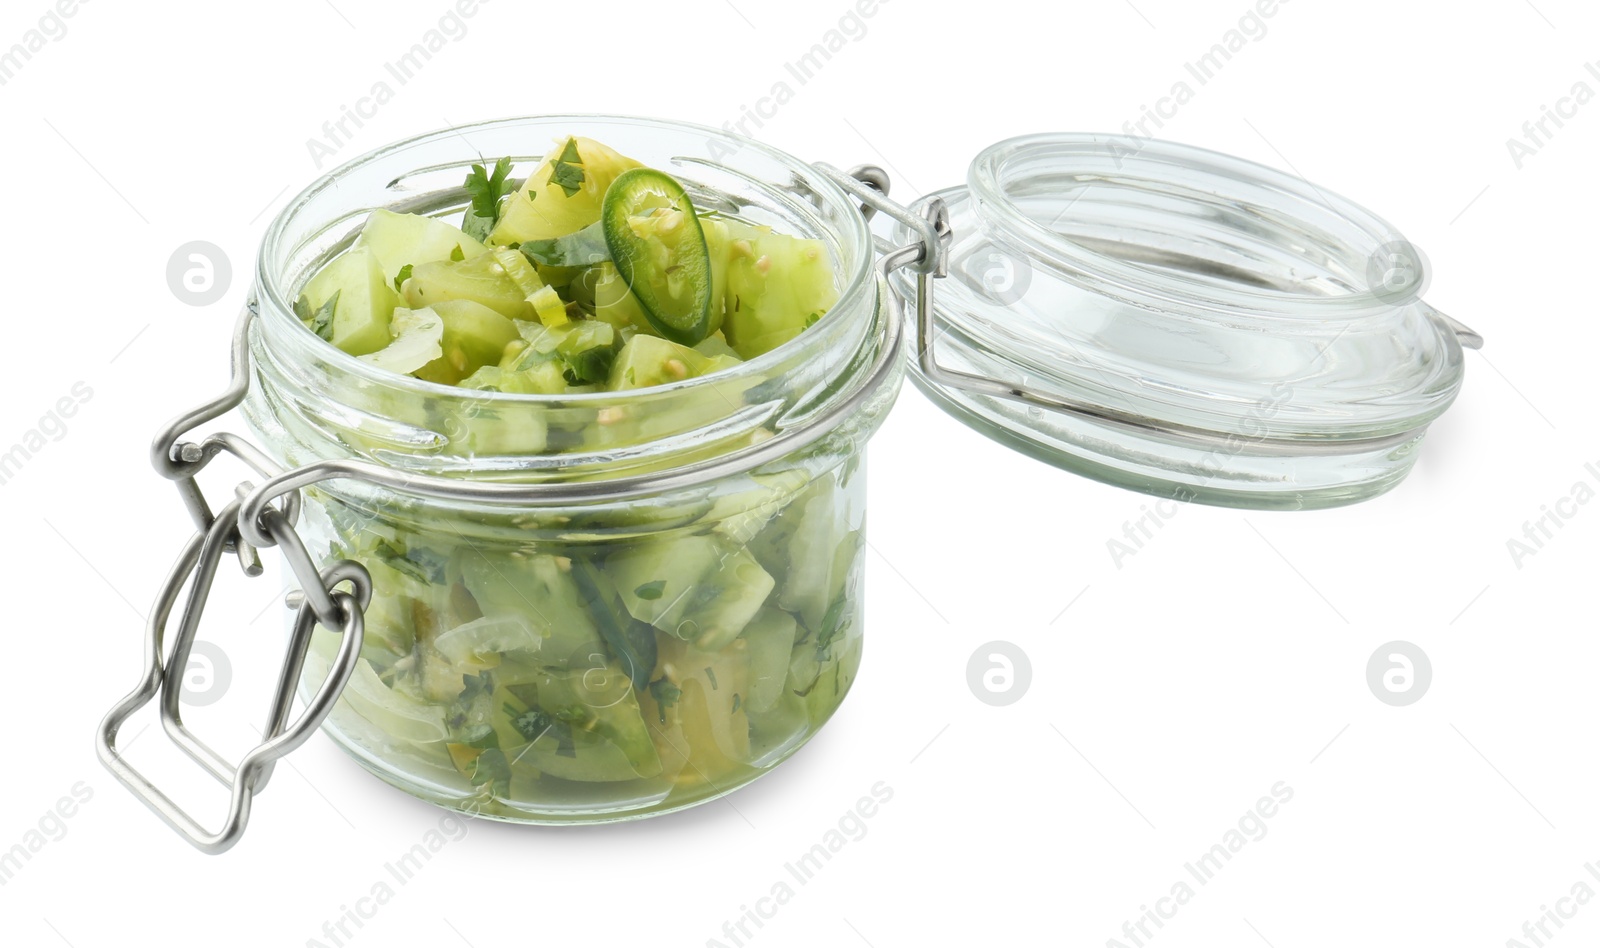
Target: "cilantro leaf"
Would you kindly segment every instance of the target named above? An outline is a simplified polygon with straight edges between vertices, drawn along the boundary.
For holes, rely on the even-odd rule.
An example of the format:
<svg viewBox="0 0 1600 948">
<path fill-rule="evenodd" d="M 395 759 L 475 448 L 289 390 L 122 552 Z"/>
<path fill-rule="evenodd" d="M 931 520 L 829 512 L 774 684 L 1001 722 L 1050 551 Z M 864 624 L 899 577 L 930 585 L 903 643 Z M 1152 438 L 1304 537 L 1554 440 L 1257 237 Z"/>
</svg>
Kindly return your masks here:
<svg viewBox="0 0 1600 948">
<path fill-rule="evenodd" d="M 334 292 L 310 318 L 309 327 L 312 331 L 325 340 L 331 341 L 333 330 L 333 319 L 342 290 Z"/>
<path fill-rule="evenodd" d="M 453 249 L 450 255 L 451 262 L 460 262 L 465 259 L 465 255 L 461 246 L 458 243 Z"/>
<path fill-rule="evenodd" d="M 648 690 L 656 702 L 659 710 L 658 714 L 661 724 L 666 725 L 666 709 L 675 705 L 681 696 L 681 690 L 664 677 L 651 682 Z"/>
<path fill-rule="evenodd" d="M 632 688 L 641 692 L 648 688 L 652 672 L 657 662 L 657 643 L 653 628 L 634 619 L 619 600 L 609 583 L 602 583 L 600 570 L 592 561 L 574 558 L 572 575 L 608 649 L 627 672 Z"/>
<path fill-rule="evenodd" d="M 488 173 L 482 164 L 474 164 L 465 185 L 472 197 L 472 208 L 475 215 L 480 217 L 493 218 L 497 216 L 499 203 L 505 192 L 505 184 L 512 166 L 511 158 L 507 157 L 498 160 L 493 171 Z"/>
<path fill-rule="evenodd" d="M 850 618 L 844 614 L 847 602 L 845 593 L 841 593 L 829 606 L 825 613 L 821 623 L 822 631 L 818 634 L 817 646 L 819 652 L 824 651 L 841 635 L 848 630 L 851 624 Z"/>
<path fill-rule="evenodd" d="M 596 347 L 579 352 L 566 360 L 567 366 L 563 373 L 569 384 L 578 385 L 604 382 L 609 376 L 617 354 L 611 347 Z M 659 598 L 660 593 L 658 589 L 655 597 L 641 596 L 641 598 Z"/>
<path fill-rule="evenodd" d="M 568 198 L 573 197 L 581 188 L 585 179 L 583 169 L 578 165 L 558 162 L 552 167 L 551 182 L 562 188 Z"/>
<path fill-rule="evenodd" d="M 561 154 L 552 164 L 550 182 L 562 188 L 568 198 L 572 197 L 580 190 L 586 179 L 582 164 L 581 156 L 577 149 L 575 138 L 569 137 Z"/>
<path fill-rule="evenodd" d="M 426 547 L 414 546 L 403 553 L 385 539 L 378 542 L 373 553 L 388 566 L 422 583 L 440 585 L 444 583 L 445 577 L 446 557 Z"/>
<path fill-rule="evenodd" d="M 488 673 L 480 673 L 476 675 L 462 675 L 462 690 L 458 698 L 459 702 L 464 706 L 478 697 L 492 693 L 493 686 Z"/>
<path fill-rule="evenodd" d="M 505 157 L 496 163 L 492 172 L 481 164 L 474 164 L 463 185 L 471 197 L 471 205 L 465 213 L 462 230 L 475 239 L 483 242 L 498 221 L 501 201 L 507 191 L 507 182 L 512 166 L 511 158 Z"/>
<path fill-rule="evenodd" d="M 592 266 L 610 259 L 609 251 L 604 237 L 603 224 L 598 221 L 576 232 L 561 237 L 524 241 L 517 249 L 534 264 L 552 267 Z"/>
<path fill-rule="evenodd" d="M 652 601 L 660 599 L 663 593 L 665 584 L 663 579 L 639 585 L 634 591 L 636 596 L 643 600 L 648 600 Z"/>
<path fill-rule="evenodd" d="M 504 708 L 514 729 L 527 741 L 532 742 L 536 740 L 555 724 L 554 720 L 542 710 L 533 709 L 517 714 L 513 706 L 506 704 Z"/>
<path fill-rule="evenodd" d="M 463 720 L 448 722 L 452 728 L 450 738 L 451 742 L 479 749 L 498 747 L 498 735 L 490 724 L 468 724 Z"/>
<path fill-rule="evenodd" d="M 408 264 L 402 267 L 394 279 L 394 285 L 397 292 L 401 291 L 405 281 L 411 277 L 414 269 L 413 264 Z"/>
<path fill-rule="evenodd" d="M 430 583 L 437 586 L 445 584 L 445 573 L 448 560 L 446 556 L 430 548 L 417 546 L 410 546 L 406 553 L 406 560 L 417 565 L 425 573 Z"/>
</svg>

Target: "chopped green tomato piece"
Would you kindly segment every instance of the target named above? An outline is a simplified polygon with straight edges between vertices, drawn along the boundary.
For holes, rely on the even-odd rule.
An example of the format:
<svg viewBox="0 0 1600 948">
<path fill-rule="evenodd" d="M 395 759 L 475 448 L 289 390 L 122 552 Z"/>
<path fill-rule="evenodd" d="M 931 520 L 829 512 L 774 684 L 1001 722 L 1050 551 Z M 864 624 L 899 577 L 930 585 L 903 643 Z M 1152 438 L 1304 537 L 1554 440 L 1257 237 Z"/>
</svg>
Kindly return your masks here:
<svg viewBox="0 0 1600 948">
<path fill-rule="evenodd" d="M 565 668 L 587 660 L 589 655 L 605 651 L 599 632 L 570 573 L 571 559 L 549 555 L 535 555 L 520 559 L 492 558 L 469 546 L 457 554 L 463 582 L 485 617 L 509 617 L 529 624 L 539 663 L 552 667 Z"/>
<path fill-rule="evenodd" d="M 745 391 L 752 383 L 745 379 L 728 379 L 681 392 L 671 405 L 662 405 L 653 409 L 631 406 L 600 416 L 600 428 L 592 433 L 592 440 L 600 445 L 619 446 L 645 443 L 712 424 L 727 416 L 732 408 L 744 404 Z M 627 339 L 612 364 L 606 386 L 609 391 L 620 392 L 653 387 L 707 375 L 721 369 L 724 357 L 708 358 L 694 349 L 640 332 Z"/>
<path fill-rule="evenodd" d="M 591 293 L 595 318 L 607 322 L 620 329 L 627 328 L 648 332 L 654 332 L 638 301 L 614 265 L 608 261 L 589 272 L 594 273 Z"/>
<path fill-rule="evenodd" d="M 665 687 L 658 690 L 674 697 L 669 707 L 660 707 L 656 714 L 666 717 L 668 726 L 681 728 L 681 741 L 688 747 L 692 771 L 711 781 L 749 762 L 751 750 L 749 720 L 744 698 L 749 689 L 748 666 L 734 650 L 704 651 L 691 644 L 669 639 L 664 640 L 660 662 Z"/>
<path fill-rule="evenodd" d="M 786 613 L 775 609 L 764 609 L 745 627 L 742 637 L 746 644 L 750 673 L 750 687 L 745 703 L 751 712 L 769 712 L 777 706 L 783 693 L 798 627 L 794 619 Z"/>
<path fill-rule="evenodd" d="M 508 344 L 519 338 L 515 322 L 474 300 L 443 300 L 431 307 L 443 322 L 442 351 L 438 358 L 416 371 L 417 377 L 443 384 L 455 385 L 484 366 L 498 364 Z"/>
<path fill-rule="evenodd" d="M 661 772 L 661 761 L 653 745 L 634 748 L 641 762 L 636 765 L 625 748 L 595 729 L 586 729 L 581 722 L 587 718 L 580 703 L 576 714 L 570 707 L 561 707 L 552 699 L 547 699 L 558 710 L 548 711 L 540 701 L 559 689 L 517 686 L 497 689 L 494 696 L 496 710 L 495 727 L 502 746 L 509 749 L 509 757 L 522 765 L 560 779 L 588 783 L 603 783 L 633 780 L 641 776 L 652 776 Z M 639 729 L 644 730 L 642 714 Z"/>
<path fill-rule="evenodd" d="M 603 383 L 607 380 L 618 350 L 615 331 L 609 323 L 588 320 L 567 325 L 567 331 L 557 344 L 556 351 L 566 367 L 565 376 L 574 384 Z"/>
<path fill-rule="evenodd" d="M 393 311 L 390 327 L 394 339 L 386 346 L 375 352 L 360 356 L 361 360 L 379 368 L 402 374 L 409 374 L 419 370 L 442 356 L 441 342 L 444 332 L 444 325 L 440 317 L 431 309 L 416 310 L 398 308 Z"/>
<path fill-rule="evenodd" d="M 583 320 L 554 326 L 524 321 L 518 323 L 525 343 L 519 350 L 515 344 L 507 349 L 507 358 L 502 361 L 502 368 L 519 372 L 526 371 L 549 372 L 545 366 L 554 365 L 557 375 L 573 386 L 603 382 L 607 378 L 617 351 L 615 331 L 609 324 L 594 320 Z"/>
<path fill-rule="evenodd" d="M 655 386 L 683 380 L 697 375 L 707 360 L 695 350 L 655 336 L 640 334 L 631 338 L 622 348 L 611 368 L 608 386 L 613 392 Z"/>
<path fill-rule="evenodd" d="M 487 248 L 457 228 L 441 220 L 416 214 L 402 214 L 379 208 L 372 212 L 355 245 L 367 247 L 376 257 L 385 274 L 392 278 L 400 273 L 404 267 L 450 260 L 457 249 L 468 258 L 483 254 Z"/>
<path fill-rule="evenodd" d="M 721 649 L 738 636 L 774 588 L 774 580 L 747 551 L 726 546 L 707 536 L 691 536 L 623 550 L 606 561 L 625 605 L 634 617 L 683 640 L 694 642 L 700 649 Z"/>
<path fill-rule="evenodd" d="M 638 163 L 593 140 L 579 137 L 562 140 L 529 177 L 520 191 L 507 199 L 501 209 L 499 221 L 489 238 L 488 243 L 502 245 L 557 238 L 575 233 L 600 220 L 602 201 L 614 179 L 626 170 L 639 167 Z"/>
<path fill-rule="evenodd" d="M 597 749 L 596 744 L 583 738 L 596 738 L 621 752 L 631 772 L 616 779 L 660 774 L 661 762 L 643 719 L 629 676 L 598 651 L 591 666 L 565 670 L 543 667 L 531 669 L 506 684 L 501 711 L 514 731 L 536 745 L 541 737 L 554 738 L 554 744 L 568 743 L 575 757 Z"/>
<path fill-rule="evenodd" d="M 606 241 L 618 271 L 636 297 L 650 326 L 664 337 L 686 345 L 696 344 L 718 328 L 721 313 L 713 307 L 713 272 L 706 236 L 689 198 L 674 179 L 656 170 L 640 168 L 620 174 L 606 195 L 602 220 Z"/>
<path fill-rule="evenodd" d="M 685 613 L 685 622 L 695 624 L 692 639 L 698 647 L 711 650 L 723 648 L 735 639 L 759 610 L 775 587 L 775 581 L 747 551 L 741 549 L 721 558 L 715 571 L 702 579 L 702 587 L 696 594 L 695 601 Z M 681 637 L 691 638 L 690 631 L 680 625 L 678 632 Z"/>
<path fill-rule="evenodd" d="M 529 310 L 546 326 L 558 326 L 569 322 L 565 303 L 553 288 L 546 285 L 540 277 L 534 265 L 518 251 L 498 246 L 492 252 L 496 261 L 524 295 Z"/>
<path fill-rule="evenodd" d="M 407 303 L 413 308 L 432 306 L 446 300 L 469 300 L 485 306 L 508 318 L 519 318 L 527 315 L 529 309 L 526 296 L 492 253 L 484 253 L 468 259 L 459 261 L 431 262 L 415 266 L 411 276 L 404 284 L 404 293 Z"/>
<path fill-rule="evenodd" d="M 526 652 L 531 655 L 539 652 L 545 640 L 520 615 L 498 614 L 482 616 L 437 635 L 434 644 L 440 655 L 464 671 L 482 671 L 498 666 L 503 654 Z"/>
<path fill-rule="evenodd" d="M 728 221 L 715 217 L 701 217 L 700 224 L 707 246 L 710 280 L 710 310 L 709 326 L 711 331 L 703 339 L 695 340 L 695 346 L 719 332 L 726 319 L 726 287 L 732 252 L 732 230 Z"/>
<path fill-rule="evenodd" d="M 813 688 L 804 697 L 808 715 L 817 721 L 825 721 L 843 698 L 853 681 L 860 664 L 863 639 L 858 635 L 845 641 L 831 652 L 827 663 Z"/>
<path fill-rule="evenodd" d="M 798 336 L 827 312 L 838 299 L 834 272 L 825 246 L 819 240 L 801 239 L 733 222 L 730 226 L 729 260 L 725 296 L 725 332 L 729 342 L 743 359 L 752 359 Z"/>
<path fill-rule="evenodd" d="M 522 255 L 515 250 L 497 246 L 491 252 L 494 260 L 515 285 L 524 298 L 530 298 L 534 293 L 546 287 L 534 266 Z"/>
<path fill-rule="evenodd" d="M 625 606 L 633 616 L 670 634 L 677 635 L 679 625 L 697 593 L 699 581 L 715 569 L 721 551 L 714 541 L 704 536 L 688 536 L 680 539 L 649 544 L 619 551 L 607 560 L 607 566 Z"/>
<path fill-rule="evenodd" d="M 442 708 L 411 698 L 386 685 L 367 662 L 363 661 L 358 664 L 341 697 L 359 714 L 394 738 L 420 743 L 440 742 L 449 737 Z"/>
<path fill-rule="evenodd" d="M 447 434 L 455 448 L 478 457 L 512 456 L 534 454 L 544 451 L 547 446 L 549 429 L 544 416 L 533 406 L 499 406 L 470 401 L 460 405 L 442 403 L 436 429 Z M 535 387 L 534 379 L 526 373 L 509 373 L 497 366 L 484 366 L 460 382 L 460 388 L 526 394 L 557 394 L 564 389 L 546 391 Z"/>
<path fill-rule="evenodd" d="M 766 474 L 752 474 L 750 488 L 716 498 L 703 520 L 715 524 L 713 530 L 741 546 L 749 545 L 791 502 L 796 501 L 811 480 L 806 472 L 797 468 Z M 780 563 L 778 572 L 785 572 Z"/>
<path fill-rule="evenodd" d="M 736 355 L 718 355 L 707 360 L 699 373 L 701 375 L 706 375 L 725 370 L 738 365 L 743 361 Z"/>
<path fill-rule="evenodd" d="M 785 579 L 776 596 L 778 605 L 793 614 L 809 629 L 816 633 L 821 629 L 830 606 L 835 602 L 860 546 L 859 534 L 847 531 L 835 503 L 834 475 L 814 481 L 804 497 L 790 504 L 750 547 L 760 562 L 769 567 L 781 567 Z"/>
<path fill-rule="evenodd" d="M 551 286 L 542 286 L 539 290 L 529 296 L 528 301 L 539 321 L 546 327 L 555 327 L 564 325 L 570 322 L 565 303 Z"/>
<path fill-rule="evenodd" d="M 553 777 L 586 783 L 600 783 L 630 781 L 640 776 L 622 750 L 604 739 L 585 731 L 568 727 L 541 733 L 534 742 L 514 751 L 514 756 L 525 764 Z"/>
<path fill-rule="evenodd" d="M 523 370 L 509 369 L 503 366 L 484 366 L 460 383 L 460 387 L 486 391 L 494 391 L 530 395 L 553 395 L 566 393 L 569 389 L 560 366 L 555 362 L 543 362 Z"/>
<path fill-rule="evenodd" d="M 325 337 L 335 346 L 352 355 L 364 355 L 384 348 L 392 340 L 389 326 L 391 314 L 400 301 L 377 258 L 369 248 L 356 247 L 335 258 L 313 277 L 302 291 L 300 310 L 315 314 L 332 298 L 334 306 Z"/>
<path fill-rule="evenodd" d="M 719 331 L 710 335 L 704 340 L 694 346 L 695 351 L 710 359 L 725 357 L 731 360 L 730 365 L 742 361 L 735 350 L 728 344 L 723 334 Z"/>
</svg>

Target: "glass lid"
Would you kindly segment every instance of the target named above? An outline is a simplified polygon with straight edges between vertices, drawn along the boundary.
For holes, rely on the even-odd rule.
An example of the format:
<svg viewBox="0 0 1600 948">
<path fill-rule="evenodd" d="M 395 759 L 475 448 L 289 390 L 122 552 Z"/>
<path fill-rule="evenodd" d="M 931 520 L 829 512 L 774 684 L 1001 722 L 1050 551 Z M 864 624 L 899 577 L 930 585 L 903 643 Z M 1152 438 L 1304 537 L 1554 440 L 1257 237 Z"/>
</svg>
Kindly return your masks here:
<svg viewBox="0 0 1600 948">
<path fill-rule="evenodd" d="M 1229 506 L 1288 509 L 1324 507 L 1364 500 L 1396 485 L 1411 468 L 1428 425 L 1451 405 L 1463 381 L 1463 349 L 1480 346 L 1480 337 L 1422 301 L 1426 261 L 1390 224 L 1336 194 L 1274 169 L 1199 148 L 1108 135 L 1046 134 L 1003 141 L 976 156 L 964 185 L 929 194 L 910 206 L 911 216 L 934 225 L 943 258 L 925 268 L 890 269 L 889 279 L 915 334 L 912 380 L 946 411 L 982 433 L 1049 463 L 1110 483 L 1163 496 Z M 893 228 L 893 246 L 925 241 L 928 230 L 903 219 Z"/>
</svg>

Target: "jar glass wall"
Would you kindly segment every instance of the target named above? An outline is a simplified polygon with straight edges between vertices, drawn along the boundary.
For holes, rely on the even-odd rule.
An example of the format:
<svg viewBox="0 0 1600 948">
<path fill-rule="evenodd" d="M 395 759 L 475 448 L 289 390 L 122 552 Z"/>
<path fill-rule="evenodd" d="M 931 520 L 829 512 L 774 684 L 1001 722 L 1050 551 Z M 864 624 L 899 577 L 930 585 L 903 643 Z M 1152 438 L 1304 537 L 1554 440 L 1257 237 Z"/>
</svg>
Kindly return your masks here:
<svg viewBox="0 0 1600 948">
<path fill-rule="evenodd" d="M 545 513 L 426 509 L 424 522 L 317 493 L 307 498 L 301 533 L 321 565 L 349 558 L 368 566 L 374 586 L 361 662 L 324 729 L 383 779 L 433 802 L 507 819 L 562 821 L 634 816 L 692 805 L 744 784 L 789 756 L 830 718 L 856 676 L 861 650 L 864 483 L 860 452 L 807 462 L 717 486 L 714 494 L 670 503 L 632 502 Z M 338 646 L 336 634 L 318 628 L 307 660 L 306 688 L 321 681 Z"/>
</svg>

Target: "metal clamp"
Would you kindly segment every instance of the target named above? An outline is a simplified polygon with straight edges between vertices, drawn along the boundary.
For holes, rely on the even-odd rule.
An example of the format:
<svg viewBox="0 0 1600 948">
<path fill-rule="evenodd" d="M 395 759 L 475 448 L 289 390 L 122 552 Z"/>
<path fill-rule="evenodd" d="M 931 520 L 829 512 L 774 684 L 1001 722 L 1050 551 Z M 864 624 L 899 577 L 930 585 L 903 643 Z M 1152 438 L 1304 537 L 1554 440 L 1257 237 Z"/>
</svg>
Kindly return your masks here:
<svg viewBox="0 0 1600 948">
<path fill-rule="evenodd" d="M 216 855 L 234 846 L 245 829 L 254 795 L 266 787 L 276 760 L 299 747 L 326 718 L 359 661 L 364 631 L 363 612 L 371 597 L 371 580 L 365 568 L 348 560 L 336 563 L 302 586 L 326 596 L 340 620 L 332 626 L 341 633 L 340 647 L 329 673 L 298 718 L 290 722 L 290 710 L 314 627 L 319 623 L 315 606 L 308 600 L 300 605 L 269 709 L 263 740 L 234 766 L 189 731 L 180 714 L 181 679 L 221 559 L 237 536 L 238 499 L 225 507 L 206 531 L 196 533 L 187 543 L 160 590 L 147 627 L 144 668 L 139 684 L 103 720 L 97 734 L 97 755 L 110 772 L 170 826 L 203 852 Z M 115 744 L 120 729 L 130 716 L 159 695 L 162 726 L 175 744 L 230 791 L 229 810 L 219 830 L 208 831 L 124 758 Z M 190 582 L 189 594 L 167 657 L 163 659 L 163 638 L 174 604 L 186 581 Z M 305 548 L 275 511 L 273 534 L 286 549 L 293 548 L 309 563 Z M 345 581 L 353 585 L 354 593 L 334 589 Z"/>
<path fill-rule="evenodd" d="M 221 853 L 236 843 L 244 830 L 253 797 L 266 786 L 276 760 L 301 745 L 326 718 L 357 664 L 364 632 L 363 613 L 372 595 L 368 570 L 353 561 L 340 561 L 319 572 L 294 528 L 301 504 L 298 492 L 279 494 L 278 504 L 253 510 L 249 538 L 243 536 L 240 509 L 255 487 L 248 480 L 237 485 L 234 499 L 214 513 L 195 478 L 219 454 L 231 454 L 268 481 L 283 472 L 265 453 L 236 435 L 220 431 L 197 443 L 181 440 L 193 427 L 215 419 L 240 404 L 248 388 L 248 327 L 254 314 L 247 308 L 240 318 L 235 334 L 231 380 L 226 392 L 165 426 L 152 444 L 152 460 L 159 473 L 173 480 L 197 528 L 161 586 L 147 627 L 144 669 L 138 685 L 109 712 L 97 732 L 97 752 L 103 764 L 170 826 L 205 853 Z M 301 602 L 269 709 L 262 742 L 234 766 L 197 738 L 183 722 L 180 705 L 182 675 L 222 557 L 235 552 L 247 577 L 262 573 L 258 548 L 278 546 L 300 586 Z M 175 745 L 230 790 L 230 807 L 220 830 L 209 832 L 127 761 L 116 746 L 117 733 L 129 717 L 159 695 L 162 726 Z M 328 675 L 298 718 L 289 720 L 295 692 L 314 627 L 319 624 L 342 635 L 341 645 Z M 186 582 L 190 588 L 176 634 L 165 656 L 162 644 L 173 607 Z M 349 582 L 353 593 L 336 588 Z"/>
</svg>

